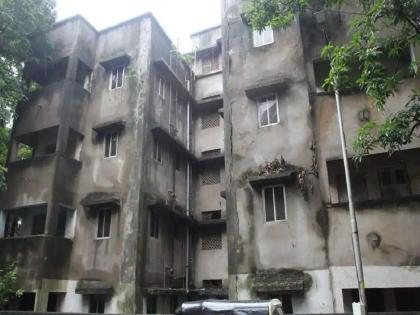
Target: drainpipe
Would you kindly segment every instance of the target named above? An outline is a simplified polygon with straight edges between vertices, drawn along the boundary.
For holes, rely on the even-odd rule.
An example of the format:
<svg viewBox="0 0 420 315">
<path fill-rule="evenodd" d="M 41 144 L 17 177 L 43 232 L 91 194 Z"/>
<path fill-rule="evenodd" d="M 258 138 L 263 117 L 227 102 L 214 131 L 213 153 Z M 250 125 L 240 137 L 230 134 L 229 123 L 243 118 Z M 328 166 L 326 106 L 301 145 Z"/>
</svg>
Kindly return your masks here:
<svg viewBox="0 0 420 315">
<path fill-rule="evenodd" d="M 348 162 L 347 151 L 346 146 L 346 142 L 343 125 L 341 107 L 341 98 L 338 90 L 336 90 L 335 95 L 338 119 L 339 125 L 342 154 L 344 165 L 347 191 L 349 206 L 349 212 L 351 224 L 352 240 L 353 249 L 355 261 L 356 271 L 358 282 L 359 295 L 361 315 L 367 314 L 367 304 L 365 292 L 365 288 L 363 268 L 361 256 L 360 246 L 357 223 L 352 194 L 351 181 L 351 177 Z"/>
<path fill-rule="evenodd" d="M 190 238 L 190 229 L 188 225 L 187 227 L 186 238 L 186 265 L 185 284 L 186 292 L 188 295 L 189 289 L 189 273 L 190 271 L 189 260 L 190 252 L 189 254 Z M 186 197 L 186 215 L 189 216 L 190 214 L 190 184 L 191 166 L 189 161 L 187 159 L 187 170 L 186 174 L 187 178 Z M 188 101 L 187 106 L 187 150 L 190 150 L 190 104 Z"/>
</svg>

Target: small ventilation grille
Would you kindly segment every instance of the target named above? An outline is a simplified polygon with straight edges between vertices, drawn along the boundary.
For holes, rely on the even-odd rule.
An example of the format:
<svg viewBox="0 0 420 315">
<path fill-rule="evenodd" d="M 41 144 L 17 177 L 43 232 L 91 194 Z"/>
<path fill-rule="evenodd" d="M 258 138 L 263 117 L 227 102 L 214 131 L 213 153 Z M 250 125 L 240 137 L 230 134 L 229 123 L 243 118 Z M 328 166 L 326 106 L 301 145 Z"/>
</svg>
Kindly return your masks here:
<svg viewBox="0 0 420 315">
<path fill-rule="evenodd" d="M 218 169 L 208 169 L 210 170 L 205 170 L 201 175 L 201 181 L 202 185 L 208 185 L 219 184 L 220 182 L 220 170 Z"/>
<path fill-rule="evenodd" d="M 206 129 L 211 128 L 218 127 L 220 122 L 220 117 L 218 113 L 218 112 L 214 113 L 210 113 L 206 114 L 201 117 L 202 127 L 202 129 Z"/>
<path fill-rule="evenodd" d="M 215 250 L 222 249 L 222 239 L 221 234 L 208 234 L 202 236 L 202 250 Z"/>
</svg>

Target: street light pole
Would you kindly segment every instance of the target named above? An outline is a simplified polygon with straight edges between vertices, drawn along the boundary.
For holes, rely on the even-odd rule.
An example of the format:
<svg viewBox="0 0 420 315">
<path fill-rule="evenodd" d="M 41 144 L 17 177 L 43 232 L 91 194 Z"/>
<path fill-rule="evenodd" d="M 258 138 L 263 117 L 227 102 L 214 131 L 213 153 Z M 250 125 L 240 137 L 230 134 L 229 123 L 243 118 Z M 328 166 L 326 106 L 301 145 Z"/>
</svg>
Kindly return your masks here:
<svg viewBox="0 0 420 315">
<path fill-rule="evenodd" d="M 348 163 L 347 151 L 341 109 L 341 98 L 338 90 L 336 90 L 335 95 L 338 119 L 339 123 L 340 135 L 342 151 L 342 155 L 344 164 L 345 176 L 347 191 L 349 210 L 350 219 L 351 223 L 352 241 L 358 283 L 359 297 L 362 315 L 366 314 L 367 303 L 366 299 L 365 290 L 364 276 L 362 263 L 360 246 L 356 216 L 354 208 L 353 198 L 352 194 L 351 181 L 350 171 Z"/>
</svg>

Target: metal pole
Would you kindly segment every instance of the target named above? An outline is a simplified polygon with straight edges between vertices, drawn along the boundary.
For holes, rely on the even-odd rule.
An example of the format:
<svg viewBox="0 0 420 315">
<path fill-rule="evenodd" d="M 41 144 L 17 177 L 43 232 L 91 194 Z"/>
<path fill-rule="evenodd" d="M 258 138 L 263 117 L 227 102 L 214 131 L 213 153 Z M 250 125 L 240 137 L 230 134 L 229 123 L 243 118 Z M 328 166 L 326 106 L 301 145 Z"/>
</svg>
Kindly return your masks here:
<svg viewBox="0 0 420 315">
<path fill-rule="evenodd" d="M 340 135 L 345 174 L 349 208 L 349 212 L 351 224 L 352 240 L 354 254 L 355 260 L 356 272 L 358 280 L 359 298 L 362 310 L 362 314 L 366 314 L 367 303 L 366 299 L 364 278 L 359 239 L 357 223 L 354 207 L 351 184 L 351 179 L 347 155 L 346 142 L 343 125 L 340 101 L 341 101 L 340 95 L 337 89 L 335 93 L 336 102 L 338 119 L 339 123 Z"/>
</svg>

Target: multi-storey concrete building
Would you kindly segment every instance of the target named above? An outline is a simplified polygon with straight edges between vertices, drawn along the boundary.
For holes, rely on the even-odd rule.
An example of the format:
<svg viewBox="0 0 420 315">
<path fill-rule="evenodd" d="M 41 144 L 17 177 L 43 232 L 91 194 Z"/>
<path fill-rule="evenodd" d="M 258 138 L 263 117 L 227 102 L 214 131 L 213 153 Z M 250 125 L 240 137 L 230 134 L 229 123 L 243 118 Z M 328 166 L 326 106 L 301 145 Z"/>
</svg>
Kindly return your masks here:
<svg viewBox="0 0 420 315">
<path fill-rule="evenodd" d="M 112 313 L 170 313 L 184 300 L 228 297 L 232 299 L 282 298 L 285 311 L 299 313 L 325 313 L 349 311 L 357 294 L 342 164 L 334 99 L 320 88 L 329 64 L 319 56 L 326 36 L 333 42 L 345 40 L 345 22 L 348 17 L 329 12 L 300 16 L 288 28 L 253 32 L 243 16 L 247 1 L 223 0 L 222 25 L 192 34 L 193 52 L 183 57 L 179 54 L 152 15 L 147 14 L 101 31 L 96 30 L 80 16 L 59 22 L 49 34 L 54 47 L 51 63 L 40 66 L 28 66 L 28 73 L 41 87 L 18 110 L 19 115 L 12 132 L 7 177 L 8 190 L 0 194 L 0 265 L 17 264 L 20 284 L 25 293 L 19 301 L 11 300 L 7 307 L 25 310 Z M 420 289 L 420 243 L 416 237 L 416 227 L 420 221 L 418 196 L 420 192 L 419 144 L 417 140 L 390 158 L 380 149 L 365 158 L 361 165 L 354 165 L 353 178 L 370 310 L 420 310 L 416 297 Z M 366 119 L 382 120 L 383 116 L 375 111 L 366 97 L 357 92 L 343 95 L 344 123 L 349 140 Z M 419 85 L 419 79 L 406 78 L 387 108 L 394 111 L 401 107 L 411 88 Z M 420 58 L 419 48 L 412 47 L 407 60 L 399 60 L 401 68 L 411 58 Z M 22 147 L 32 152 L 31 156 L 22 156 Z"/>
<path fill-rule="evenodd" d="M 224 171 L 223 120 L 219 113 L 222 103 L 221 62 L 209 69 L 200 61 L 207 51 L 220 56 L 220 27 L 212 33 L 209 42 L 197 43 L 197 66 L 200 70 L 197 79 L 190 67 L 173 48 L 169 39 L 150 13 L 98 32 L 80 15 L 57 23 L 49 36 L 54 46 L 52 62 L 38 67 L 28 67 L 28 73 L 41 87 L 18 110 L 19 117 L 13 128 L 7 179 L 9 189 L 1 194 L 1 223 L 0 258 L 2 266 L 17 262 L 21 286 L 26 292 L 14 307 L 10 302 L 8 308 L 44 310 L 120 313 L 149 312 L 169 313 L 187 297 L 227 296 L 227 259 L 225 205 L 222 196 Z M 20 154 L 22 145 L 33 154 L 24 160 Z"/>
<path fill-rule="evenodd" d="M 305 14 L 296 18 L 289 28 L 254 32 L 243 17 L 248 1 L 224 0 L 223 4 L 222 37 L 224 84 L 224 106 L 226 145 L 227 230 L 228 234 L 229 292 L 230 298 L 281 297 L 286 311 L 320 313 L 351 311 L 351 303 L 357 296 L 357 285 L 350 233 L 350 221 L 347 210 L 347 199 L 334 96 L 322 91 L 322 83 L 328 70 L 328 62 L 320 58 L 322 48 L 327 42 L 342 43 L 348 39 L 346 24 L 353 15 L 332 11 Z M 420 276 L 419 257 L 420 243 L 414 233 L 420 221 L 418 196 L 420 192 L 419 171 L 420 141 L 416 137 L 412 143 L 390 158 L 380 148 L 367 156 L 360 165 L 353 165 L 353 180 L 369 309 L 373 311 L 419 310 Z M 344 123 L 350 154 L 353 154 L 350 143 L 359 127 L 367 120 L 383 121 L 385 115 L 376 111 L 371 100 L 357 91 L 342 96 Z M 403 107 L 412 88 L 419 86 L 419 79 L 405 77 L 398 91 L 388 102 L 386 115 Z M 411 47 L 404 57 L 389 62 L 391 66 L 397 66 L 403 73 L 412 58 L 420 58 L 420 47 Z M 356 12 L 356 8 L 345 5 L 342 12 Z M 280 159 L 277 164 L 264 167 L 265 162 Z"/>
</svg>

